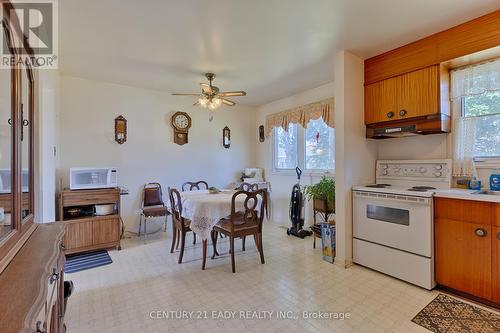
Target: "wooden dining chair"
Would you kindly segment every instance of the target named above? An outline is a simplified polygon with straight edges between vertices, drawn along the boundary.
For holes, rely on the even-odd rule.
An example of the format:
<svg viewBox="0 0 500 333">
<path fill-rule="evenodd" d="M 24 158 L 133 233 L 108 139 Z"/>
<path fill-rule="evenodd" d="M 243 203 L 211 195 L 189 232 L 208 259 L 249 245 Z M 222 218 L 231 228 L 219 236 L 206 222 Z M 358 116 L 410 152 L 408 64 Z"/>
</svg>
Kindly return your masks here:
<svg viewBox="0 0 500 333">
<path fill-rule="evenodd" d="M 170 214 L 166 206 L 163 201 L 163 197 L 161 185 L 155 182 L 144 184 L 139 227 L 138 235 L 141 236 L 141 226 L 144 222 L 144 239 L 146 239 L 147 231 L 147 222 L 149 218 L 160 217 L 165 217 L 164 227 L 166 232 L 167 224 L 167 219 Z"/>
<path fill-rule="evenodd" d="M 207 182 L 205 181 L 197 181 L 195 182 L 185 182 L 181 187 L 183 192 L 186 191 L 201 190 L 203 189 L 208 190 L 209 186 Z"/>
<path fill-rule="evenodd" d="M 259 190 L 254 192 L 242 191 L 238 191 L 232 196 L 231 205 L 231 215 L 227 218 L 223 219 L 216 224 L 212 231 L 211 235 L 213 246 L 213 260 L 217 254 L 217 233 L 223 234 L 229 237 L 230 245 L 232 272 L 235 273 L 235 251 L 234 244 L 235 238 L 241 238 L 247 236 L 253 235 L 258 250 L 260 254 L 261 263 L 265 264 L 262 241 L 262 225 L 264 218 L 264 209 L 267 199 L 267 190 Z M 240 197 L 244 199 L 243 205 L 244 211 L 236 211 L 236 202 Z M 205 257 L 203 263 L 203 270 L 205 267 Z"/>
<path fill-rule="evenodd" d="M 179 248 L 179 240 L 180 242 L 180 252 L 178 262 L 180 265 L 182 262 L 185 246 L 185 238 L 187 233 L 191 231 L 190 226 L 191 221 L 182 217 L 182 205 L 181 196 L 178 190 L 169 187 L 168 189 L 173 222 L 173 236 L 171 246 L 170 253 L 174 253 L 174 248 Z M 194 231 L 193 236 L 195 237 Z"/>
<path fill-rule="evenodd" d="M 252 183 L 243 182 L 239 187 L 238 189 L 243 191 L 247 191 L 252 192 L 257 191 L 259 188 L 257 183 L 250 184 Z"/>
<path fill-rule="evenodd" d="M 258 190 L 259 188 L 257 183 L 253 183 L 253 184 L 245 182 L 243 182 L 238 188 L 238 189 L 243 191 L 254 192 Z M 246 247 L 246 238 L 244 235 L 242 238 L 242 251 L 245 251 Z"/>
</svg>

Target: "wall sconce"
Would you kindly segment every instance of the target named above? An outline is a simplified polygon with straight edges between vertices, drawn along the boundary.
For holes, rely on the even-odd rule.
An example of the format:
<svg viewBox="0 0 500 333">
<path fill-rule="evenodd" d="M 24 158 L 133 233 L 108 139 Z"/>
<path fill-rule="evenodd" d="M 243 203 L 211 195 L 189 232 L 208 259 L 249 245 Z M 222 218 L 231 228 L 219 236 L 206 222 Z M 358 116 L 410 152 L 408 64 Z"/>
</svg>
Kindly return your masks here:
<svg viewBox="0 0 500 333">
<path fill-rule="evenodd" d="M 127 120 L 121 115 L 116 118 L 115 119 L 115 141 L 120 144 L 122 144 L 126 142 L 127 138 Z"/>
<path fill-rule="evenodd" d="M 230 131 L 229 127 L 225 126 L 223 130 L 223 144 L 224 148 L 230 148 Z"/>
</svg>

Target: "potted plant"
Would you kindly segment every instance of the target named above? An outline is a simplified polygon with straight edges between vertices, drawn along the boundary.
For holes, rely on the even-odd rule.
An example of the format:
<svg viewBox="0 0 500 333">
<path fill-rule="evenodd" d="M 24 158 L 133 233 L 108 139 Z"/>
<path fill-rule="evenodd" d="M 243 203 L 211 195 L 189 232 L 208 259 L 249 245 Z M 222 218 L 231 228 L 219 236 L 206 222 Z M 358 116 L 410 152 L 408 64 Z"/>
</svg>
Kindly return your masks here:
<svg viewBox="0 0 500 333">
<path fill-rule="evenodd" d="M 317 211 L 322 213 L 331 214 L 335 212 L 335 181 L 334 179 L 323 176 L 319 182 L 313 185 L 304 186 L 304 193 L 308 200 L 313 200 L 313 209 Z"/>
</svg>

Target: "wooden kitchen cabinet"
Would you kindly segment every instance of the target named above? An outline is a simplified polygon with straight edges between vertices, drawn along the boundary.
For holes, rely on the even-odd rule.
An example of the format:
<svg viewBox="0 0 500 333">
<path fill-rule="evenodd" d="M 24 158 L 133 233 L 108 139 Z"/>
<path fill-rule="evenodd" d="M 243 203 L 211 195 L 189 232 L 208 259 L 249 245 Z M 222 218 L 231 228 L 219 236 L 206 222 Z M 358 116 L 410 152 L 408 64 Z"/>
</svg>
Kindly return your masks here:
<svg viewBox="0 0 500 333">
<path fill-rule="evenodd" d="M 449 109 L 447 100 L 448 74 L 441 66 L 436 65 L 373 83 L 365 86 L 365 124 L 370 124 L 438 114 L 443 112 L 449 114 Z"/>
<path fill-rule="evenodd" d="M 436 267 L 435 271 L 437 283 L 484 299 L 491 299 L 492 294 L 491 263 L 492 258 L 491 243 L 491 226 L 487 225 L 465 222 L 442 218 L 435 219 L 435 236 L 436 240 L 435 255 Z"/>
<path fill-rule="evenodd" d="M 500 203 L 435 197 L 434 202 L 435 226 L 435 273 L 437 285 L 483 300 L 496 306 L 500 306 Z"/>
<path fill-rule="evenodd" d="M 66 232 L 64 240 L 65 250 L 65 254 L 71 254 L 95 250 L 115 247 L 120 249 L 120 228 L 121 224 L 120 213 L 120 190 L 117 187 L 108 189 L 72 190 L 64 189 L 59 196 L 59 213 L 60 219 L 64 221 L 66 226 Z M 94 212 L 94 206 L 103 204 L 110 204 L 114 205 L 114 212 L 109 215 L 97 216 Z M 77 217 L 72 217 L 67 211 L 75 208 L 85 210 L 88 215 Z"/>
<path fill-rule="evenodd" d="M 492 279 L 493 283 L 492 292 L 492 297 L 493 301 L 500 304 L 500 223 L 498 223 L 497 226 L 493 227 L 492 242 L 493 258 L 492 256 L 493 270 Z M 500 220 L 496 221 L 500 222 Z"/>
</svg>

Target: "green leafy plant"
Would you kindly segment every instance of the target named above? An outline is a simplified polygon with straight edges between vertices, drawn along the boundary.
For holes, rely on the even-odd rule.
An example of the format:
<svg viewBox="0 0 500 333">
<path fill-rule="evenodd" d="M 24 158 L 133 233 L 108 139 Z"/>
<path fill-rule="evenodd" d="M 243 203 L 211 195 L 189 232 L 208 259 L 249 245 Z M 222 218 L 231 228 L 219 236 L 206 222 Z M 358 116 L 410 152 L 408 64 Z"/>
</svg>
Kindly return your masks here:
<svg viewBox="0 0 500 333">
<path fill-rule="evenodd" d="M 315 199 L 326 199 L 329 207 L 335 207 L 335 180 L 331 178 L 328 178 L 324 175 L 319 182 L 313 185 L 307 185 L 303 187 L 304 193 L 308 200 Z"/>
</svg>

